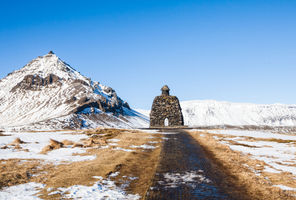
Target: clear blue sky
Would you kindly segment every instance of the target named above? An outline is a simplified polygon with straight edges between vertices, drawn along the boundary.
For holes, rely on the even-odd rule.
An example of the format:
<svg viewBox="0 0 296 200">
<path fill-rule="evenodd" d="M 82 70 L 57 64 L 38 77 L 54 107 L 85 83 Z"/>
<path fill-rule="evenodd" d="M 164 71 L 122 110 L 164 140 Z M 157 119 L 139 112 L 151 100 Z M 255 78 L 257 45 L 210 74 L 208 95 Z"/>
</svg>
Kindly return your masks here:
<svg viewBox="0 0 296 200">
<path fill-rule="evenodd" d="M 252 1 L 248 0 L 217 0 L 205 1 L 191 0 L 156 0 L 114 1 L 110 0 L 100 1 L 51 0 L 47 1 L 1 1 L 0 12 L 0 79 L 10 72 L 23 66 L 32 59 L 53 50 L 58 56 L 83 74 L 115 89 L 120 97 L 128 101 L 132 107 L 149 109 L 154 97 L 160 93 L 160 88 L 167 83 L 171 89 L 171 93 L 178 96 L 180 100 L 211 99 L 238 102 L 269 103 L 296 103 L 296 0 L 256 0 Z"/>
</svg>

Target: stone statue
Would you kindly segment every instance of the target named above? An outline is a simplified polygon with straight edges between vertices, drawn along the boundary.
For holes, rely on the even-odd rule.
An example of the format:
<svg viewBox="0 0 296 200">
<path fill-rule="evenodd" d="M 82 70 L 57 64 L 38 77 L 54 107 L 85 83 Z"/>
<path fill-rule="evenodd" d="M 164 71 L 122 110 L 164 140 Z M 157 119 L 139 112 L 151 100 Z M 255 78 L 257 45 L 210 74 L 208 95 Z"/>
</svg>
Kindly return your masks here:
<svg viewBox="0 0 296 200">
<path fill-rule="evenodd" d="M 170 88 L 166 85 L 161 88 L 162 94 L 162 95 L 155 97 L 152 107 L 150 115 L 150 127 L 162 127 L 166 126 L 171 127 L 175 127 L 184 126 L 183 116 L 182 113 L 178 98 L 176 96 L 172 96 L 169 94 Z"/>
</svg>

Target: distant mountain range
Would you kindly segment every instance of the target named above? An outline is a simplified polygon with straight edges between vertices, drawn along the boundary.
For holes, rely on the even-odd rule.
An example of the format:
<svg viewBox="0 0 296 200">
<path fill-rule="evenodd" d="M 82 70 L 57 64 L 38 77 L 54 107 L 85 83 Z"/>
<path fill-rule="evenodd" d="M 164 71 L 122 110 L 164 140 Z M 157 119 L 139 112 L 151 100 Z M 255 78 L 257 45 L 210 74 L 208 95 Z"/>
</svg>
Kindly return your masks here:
<svg viewBox="0 0 296 200">
<path fill-rule="evenodd" d="M 149 110 L 137 110 L 131 109 L 127 102 L 122 100 L 113 89 L 98 82 L 92 80 L 82 75 L 66 63 L 56 56 L 52 51 L 47 54 L 39 57 L 33 60 L 22 68 L 9 74 L 4 78 L 0 80 L 0 130 L 46 130 L 92 128 L 101 127 L 132 128 L 149 127 Z M 271 127 L 280 126 L 285 126 L 289 127 L 296 126 L 296 105 L 270 104 L 260 104 L 238 103 L 222 102 L 211 100 L 197 100 L 193 101 L 185 101 L 181 102 L 181 106 L 184 117 L 185 125 L 192 127 L 211 126 L 267 126 Z"/>
<path fill-rule="evenodd" d="M 296 105 L 272 104 L 262 104 L 240 103 L 222 102 L 211 100 L 195 100 L 193 101 L 184 101 L 180 102 L 182 110 L 185 125 L 192 127 L 209 126 L 269 126 L 273 127 L 278 126 L 296 126 Z M 138 111 L 147 116 L 149 116 L 150 111 L 138 109 Z"/>
<path fill-rule="evenodd" d="M 22 68 L 9 74 L 0 81 L 0 129 L 11 130 L 9 129 L 20 130 L 37 130 L 60 129 L 94 128 L 101 126 L 105 127 L 128 128 L 132 128 L 148 126 L 148 119 L 144 116 L 129 107 L 128 103 L 121 99 L 112 88 L 105 86 L 82 75 L 66 63 L 57 57 L 53 52 L 49 52 L 47 55 L 41 56 L 33 60 Z"/>
</svg>

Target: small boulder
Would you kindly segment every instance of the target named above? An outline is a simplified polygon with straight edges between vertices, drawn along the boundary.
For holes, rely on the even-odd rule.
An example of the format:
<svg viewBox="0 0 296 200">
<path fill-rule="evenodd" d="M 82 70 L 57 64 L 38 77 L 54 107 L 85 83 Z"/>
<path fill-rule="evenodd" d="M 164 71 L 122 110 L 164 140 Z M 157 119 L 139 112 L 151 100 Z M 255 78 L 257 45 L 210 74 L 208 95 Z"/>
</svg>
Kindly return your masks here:
<svg viewBox="0 0 296 200">
<path fill-rule="evenodd" d="M 63 140 L 62 142 L 64 146 L 74 145 L 73 144 L 75 143 L 69 140 Z"/>
<path fill-rule="evenodd" d="M 84 145 L 80 143 L 76 143 L 71 147 L 73 148 L 78 147 L 82 148 Z"/>
<path fill-rule="evenodd" d="M 60 142 L 52 139 L 50 139 L 50 147 L 51 145 L 54 149 L 58 149 L 63 147 L 63 143 Z"/>
<path fill-rule="evenodd" d="M 40 153 L 41 154 L 46 154 L 48 152 L 53 150 L 53 147 L 50 145 L 48 145 L 44 147 Z"/>
<path fill-rule="evenodd" d="M 9 145 L 16 146 L 20 144 L 22 144 L 26 143 L 19 138 L 17 138 Z"/>
</svg>

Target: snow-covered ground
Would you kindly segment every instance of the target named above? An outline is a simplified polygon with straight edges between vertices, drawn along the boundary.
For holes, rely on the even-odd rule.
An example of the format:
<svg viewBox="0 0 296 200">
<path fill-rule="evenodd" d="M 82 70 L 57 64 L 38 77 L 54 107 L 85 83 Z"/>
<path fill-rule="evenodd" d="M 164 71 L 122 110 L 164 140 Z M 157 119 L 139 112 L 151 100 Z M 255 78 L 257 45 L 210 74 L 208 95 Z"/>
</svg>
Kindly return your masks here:
<svg viewBox="0 0 296 200">
<path fill-rule="evenodd" d="M 95 185 L 90 186 L 80 185 L 75 185 L 68 188 L 59 188 L 56 190 L 49 193 L 49 196 L 56 194 L 61 194 L 63 197 L 63 199 L 80 199 L 95 200 L 102 199 L 117 200 L 122 199 L 135 200 L 140 199 L 139 195 L 128 194 L 121 188 L 117 186 L 114 182 L 109 179 L 105 180 L 101 177 L 94 177 L 100 180 L 93 184 Z M 42 200 L 38 196 L 38 192 L 43 189 L 46 185 L 38 183 L 30 182 L 31 183 L 22 184 L 5 188 L 0 191 L 0 200 Z M 50 192 L 51 188 L 48 189 Z"/>
<path fill-rule="evenodd" d="M 250 155 L 252 159 L 254 159 L 262 161 L 266 164 L 264 170 L 256 170 L 256 174 L 260 174 L 264 172 L 273 173 L 289 173 L 293 175 L 296 180 L 296 136 L 290 135 L 278 134 L 266 131 L 252 131 L 230 130 L 208 130 L 203 132 L 206 134 L 215 134 L 214 138 L 224 144 L 228 145 L 232 150 L 242 152 L 243 154 Z M 296 185 L 295 188 L 291 188 L 288 190 L 296 190 Z M 281 186 L 276 185 L 277 188 Z"/>
<path fill-rule="evenodd" d="M 225 125 L 238 126 L 251 126 L 249 125 L 258 126 L 296 126 L 296 105 L 274 104 L 263 104 L 241 103 L 235 103 L 211 100 L 194 100 L 192 101 L 181 101 L 180 103 L 182 111 L 184 118 L 184 124 L 191 127 L 208 126 L 221 126 Z M 136 110 L 149 118 L 150 110 L 137 109 Z"/>
<path fill-rule="evenodd" d="M 6 136 L 0 136 L 0 160 L 3 159 L 5 160 L 10 159 L 24 159 L 22 160 L 31 159 L 38 159 L 43 160 L 50 163 L 59 164 L 62 162 L 75 162 L 96 159 L 96 155 L 88 156 L 73 155 L 76 154 L 81 154 L 86 152 L 86 148 L 82 148 L 76 147 L 74 148 L 68 147 L 53 150 L 44 155 L 40 153 L 45 146 L 49 145 L 51 139 L 61 142 L 64 140 L 69 140 L 73 142 L 77 142 L 84 138 L 88 137 L 84 134 L 72 134 L 68 131 L 64 131 L 60 132 L 6 132 L 2 134 Z M 22 149 L 14 149 L 15 146 L 10 144 L 17 138 L 20 138 L 24 143 L 19 145 Z"/>
<path fill-rule="evenodd" d="M 42 160 L 49 163 L 58 164 L 62 162 L 76 162 L 95 159 L 97 157 L 95 155 L 81 156 L 76 154 L 82 154 L 86 152 L 87 148 L 83 148 L 77 147 L 73 148 L 70 146 L 62 148 L 52 150 L 45 154 L 40 153 L 44 147 L 50 144 L 51 139 L 55 140 L 59 142 L 66 140 L 72 141 L 74 143 L 84 143 L 80 141 L 83 139 L 87 139 L 89 137 L 87 135 L 82 133 L 69 131 L 57 131 L 55 132 L 7 132 L 1 133 L 5 136 L 0 136 L 0 160 L 15 159 L 20 159 L 24 160 L 29 159 L 35 159 Z M 108 139 L 108 145 L 100 147 L 103 148 L 112 148 L 113 150 L 132 151 L 137 148 L 144 149 L 155 149 L 158 142 L 152 141 L 148 141 L 148 144 L 138 145 L 131 145 L 128 149 L 117 147 L 120 140 L 118 139 Z M 21 147 L 16 149 L 14 144 L 11 144 L 18 138 L 25 143 L 17 144 Z M 155 131 L 150 130 L 151 134 L 155 132 Z"/>
<path fill-rule="evenodd" d="M 113 200 L 122 199 L 135 200 L 140 199 L 140 195 L 126 194 L 126 193 L 123 189 L 117 186 L 116 185 L 113 181 L 109 180 L 105 180 L 104 181 L 102 177 L 94 177 L 100 180 L 95 183 L 95 184 L 91 186 L 77 185 L 72 186 L 68 188 L 58 188 L 57 192 L 64 195 L 64 197 L 72 199 L 87 199 L 91 200 L 104 199 L 108 199 Z"/>
<path fill-rule="evenodd" d="M 0 191 L 0 199 L 5 200 L 21 200 L 19 199 L 26 200 L 41 200 L 41 199 L 37 197 L 39 190 L 43 189 L 44 188 L 44 184 L 43 184 L 31 182 L 30 183 L 22 184 L 5 188 Z"/>
<path fill-rule="evenodd" d="M 41 153 L 42 149 L 49 144 L 51 139 L 61 142 L 65 140 L 75 143 L 84 144 L 90 136 L 83 133 L 83 131 L 54 131 L 50 132 L 3 132 L 0 136 L 0 161 L 5 163 L 10 159 L 20 159 L 22 163 L 30 159 L 35 159 L 40 162 L 40 165 L 47 164 L 61 165 L 62 164 L 68 164 L 72 162 L 77 162 L 96 159 L 97 154 L 83 155 L 78 154 L 84 154 L 90 147 L 77 147 L 73 148 L 73 145 L 65 145 L 61 148 L 52 150 L 44 154 Z M 33 182 L 26 183 L 3 188 L 0 191 L 0 199 L 7 200 L 15 199 L 34 200 L 40 200 L 38 193 L 46 188 L 50 196 L 51 195 L 60 194 L 65 199 L 88 199 L 92 200 L 101 199 L 111 199 L 109 200 L 125 199 L 134 200 L 142 198 L 137 194 L 130 194 L 126 193 L 125 188 L 134 180 L 139 178 L 135 177 L 124 176 L 124 183 L 120 186 L 116 185 L 112 178 L 113 178 L 119 174 L 119 172 L 115 172 L 105 179 L 98 176 L 92 178 L 98 179 L 91 185 L 74 185 L 70 187 L 61 188 L 48 188 L 44 184 Z M 146 144 L 138 145 L 127 145 L 128 149 L 121 146 L 122 141 L 117 138 L 114 138 L 106 140 L 107 144 L 104 146 L 96 147 L 94 148 L 108 149 L 116 151 L 134 152 L 138 150 L 142 151 L 156 148 L 159 142 L 149 140 Z M 22 142 L 15 143 L 16 138 L 17 139 Z"/>
</svg>

